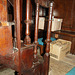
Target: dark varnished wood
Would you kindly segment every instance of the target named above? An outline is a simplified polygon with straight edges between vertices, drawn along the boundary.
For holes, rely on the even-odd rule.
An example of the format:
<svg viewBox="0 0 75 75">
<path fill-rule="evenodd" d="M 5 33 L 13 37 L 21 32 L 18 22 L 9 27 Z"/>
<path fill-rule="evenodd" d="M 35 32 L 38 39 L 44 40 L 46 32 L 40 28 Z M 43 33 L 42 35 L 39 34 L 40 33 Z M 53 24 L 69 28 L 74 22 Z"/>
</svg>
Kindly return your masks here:
<svg viewBox="0 0 75 75">
<path fill-rule="evenodd" d="M 7 21 L 8 19 L 8 17 L 7 14 L 8 16 L 7 11 L 7 0 L 0 0 L 0 21 Z M 5 12 L 6 12 L 6 13 L 5 14 Z"/>
<path fill-rule="evenodd" d="M 21 57 L 20 55 L 21 61 L 20 60 L 21 63 L 21 67 L 20 65 L 21 69 L 20 71 L 19 71 L 20 67 L 19 69 L 19 58 L 18 60 L 19 56 L 18 51 L 19 53 L 19 51 L 11 49 L 11 52 L 8 52 L 6 56 L 5 54 L 4 56 L 0 54 L 0 61 L 1 59 L 0 64 L 2 64 L 9 68 L 13 69 L 18 72 L 20 72 L 21 70 L 21 74 L 22 74 L 24 70 L 28 70 L 32 67 L 33 61 L 33 49 L 34 45 L 30 47 L 22 47 L 20 53 Z M 9 51 L 9 50 L 8 49 L 8 51 Z"/>
<path fill-rule="evenodd" d="M 34 58 L 36 58 L 37 52 L 38 39 L 38 30 L 39 18 L 39 3 L 36 3 L 36 13 L 35 26 L 35 30 L 34 41 L 35 45 L 36 44 L 34 48 Z"/>
<path fill-rule="evenodd" d="M 16 22 L 17 18 L 16 15 L 17 17 L 16 13 L 17 15 L 16 10 L 16 0 L 14 2 L 14 23 L 15 21 L 14 30 L 14 44 L 13 42 L 15 48 L 17 46 L 16 41 L 16 31 L 17 27 L 16 24 L 17 20 Z"/>
<path fill-rule="evenodd" d="M 25 20 L 26 26 L 26 37 L 23 44 L 22 42 L 21 44 L 20 31 L 21 18 L 20 13 L 21 15 L 20 10 L 20 0 L 15 0 L 15 7 L 14 7 L 16 11 L 15 12 L 15 16 L 14 14 L 15 18 L 16 30 L 17 46 L 13 49 L 9 50 L 9 49 L 12 45 L 7 47 L 9 48 L 5 50 L 8 50 L 8 52 L 3 56 L 2 52 L 0 55 L 0 64 L 2 64 L 9 68 L 16 70 L 18 73 L 19 71 L 19 75 L 23 74 L 24 75 L 48 75 L 49 65 L 49 59 L 50 55 L 49 57 L 50 45 L 51 30 L 52 20 L 53 4 L 54 3 L 50 3 L 49 12 L 49 16 L 47 33 L 47 37 L 46 44 L 47 42 L 46 48 L 46 52 L 44 56 L 44 60 L 40 55 L 36 56 L 39 58 L 38 59 L 35 63 L 34 60 L 34 54 L 36 55 L 37 53 L 36 49 L 37 51 L 38 32 L 38 23 L 39 19 L 38 21 L 39 17 L 39 5 L 40 4 L 36 3 L 36 17 L 35 22 L 36 20 L 35 29 L 35 39 L 34 44 L 31 44 L 31 40 L 29 36 L 30 32 L 29 31 L 29 26 L 31 22 L 30 17 L 30 2 L 31 4 L 30 0 L 26 0 L 26 22 Z M 9 33 L 11 30 L 9 32 L 4 32 L 6 33 L 4 34 L 8 36 L 8 33 L 11 35 L 11 33 Z M 42 0 L 44 1 L 40 0 L 44 3 L 46 0 Z M 10 41 L 11 43 L 12 41 L 10 39 Z M 6 41 L 8 39 L 7 37 Z M 9 42 L 8 40 L 9 45 L 10 44 Z M 12 37 L 10 37 L 11 38 L 12 40 Z M 2 34 L 1 35 L 2 37 Z"/>
<path fill-rule="evenodd" d="M 23 0 L 20 0 L 20 15 L 21 19 L 20 17 L 21 24 L 20 27 L 20 33 L 22 37 L 22 13 L 23 9 L 22 11 L 23 4 Z"/>
<path fill-rule="evenodd" d="M 72 39 L 71 42 L 72 40 L 72 44 L 71 51 L 70 52 L 75 55 L 75 38 L 70 38 Z"/>
<path fill-rule="evenodd" d="M 7 55 L 7 53 L 10 53 L 12 48 L 13 48 L 12 41 L 12 37 L 11 26 L 6 26 L 2 27 L 1 25 L 0 30 L 0 55 L 4 55 L 3 56 Z M 9 38 L 8 36 L 9 34 Z M 7 34 L 6 35 L 6 33 L 7 33 Z"/>
<path fill-rule="evenodd" d="M 55 5 L 54 8 L 54 12 L 53 13 L 54 17 L 61 18 L 63 19 L 62 28 L 63 29 L 59 32 L 55 32 L 53 33 L 59 34 L 59 38 L 71 41 L 72 43 L 71 53 L 74 54 L 75 54 L 75 48 L 74 50 L 75 46 L 75 42 L 74 44 L 75 38 L 74 40 L 75 36 L 75 0 L 68 0 L 70 1 L 64 0 L 54 0 Z M 63 31 L 63 32 L 62 33 L 62 31 Z"/>
<path fill-rule="evenodd" d="M 46 44 L 47 42 L 46 49 L 46 53 L 49 53 L 50 49 L 50 43 L 51 31 L 52 21 L 53 9 L 53 3 L 51 3 L 49 9 L 49 17 L 48 24 L 47 33 L 47 37 Z"/>
<path fill-rule="evenodd" d="M 54 0 L 35 0 L 35 3 L 38 3 L 42 6 L 48 8 L 51 1 L 52 2 Z"/>
<path fill-rule="evenodd" d="M 40 47 L 40 54 L 43 54 L 44 50 L 43 52 L 44 48 L 44 46 L 38 44 L 38 47 Z"/>
<path fill-rule="evenodd" d="M 21 63 L 22 63 L 21 67 L 22 65 L 21 70 L 24 71 L 22 70 L 27 70 L 31 68 L 33 64 L 33 55 L 34 55 L 33 51 L 34 53 L 33 48 L 34 46 L 31 47 L 23 49 L 21 49 Z"/>
<path fill-rule="evenodd" d="M 50 48 L 50 44 L 51 32 L 52 21 L 53 9 L 53 3 L 50 3 L 49 12 L 49 17 L 48 24 L 47 33 L 46 46 L 46 50 L 45 48 L 46 52 L 44 56 L 44 69 L 45 67 L 44 71 L 45 69 L 45 75 L 48 75 L 49 67 L 49 61 L 50 55 L 49 54 Z"/>
<path fill-rule="evenodd" d="M 31 40 L 29 36 L 30 34 L 29 30 L 29 26 L 31 22 L 30 17 L 30 2 L 31 4 L 30 0 L 26 0 L 26 21 L 25 19 L 26 27 L 26 36 L 24 40 L 24 43 L 27 45 L 31 43 Z"/>
<path fill-rule="evenodd" d="M 16 27 L 17 27 L 16 31 L 17 37 L 16 35 L 17 41 L 18 54 L 19 55 L 17 59 L 19 60 L 19 67 L 18 65 L 19 69 L 19 75 L 21 75 L 21 55 L 20 51 L 21 47 L 21 43 L 20 38 L 21 40 L 20 35 L 20 23 L 21 25 L 20 18 L 20 0 L 16 0 Z"/>
<path fill-rule="evenodd" d="M 65 31 L 53 31 L 55 32 L 51 32 L 56 34 L 65 35 L 71 37 L 75 37 L 75 32 Z"/>
<path fill-rule="evenodd" d="M 70 1 L 64 0 L 54 0 L 55 5 L 54 8 L 54 12 L 53 13 L 54 17 L 61 18 L 63 19 L 62 30 L 69 31 L 74 31 L 75 33 L 75 19 L 74 21 L 75 17 L 75 0 L 68 0 Z"/>
</svg>

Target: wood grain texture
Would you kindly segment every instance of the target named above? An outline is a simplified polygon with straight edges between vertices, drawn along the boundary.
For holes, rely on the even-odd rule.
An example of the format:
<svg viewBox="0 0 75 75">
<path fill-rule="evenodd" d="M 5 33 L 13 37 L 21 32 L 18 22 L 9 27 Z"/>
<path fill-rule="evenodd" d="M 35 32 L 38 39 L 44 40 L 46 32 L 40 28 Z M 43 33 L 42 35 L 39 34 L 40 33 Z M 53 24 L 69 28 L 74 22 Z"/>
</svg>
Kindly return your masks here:
<svg viewBox="0 0 75 75">
<path fill-rule="evenodd" d="M 7 0 L 0 0 L 0 21 L 7 21 L 8 18 L 7 13 Z"/>
<path fill-rule="evenodd" d="M 24 44 L 29 45 L 31 43 L 31 39 L 29 35 L 30 35 L 30 31 L 29 26 L 31 22 L 30 17 L 30 9 L 31 1 L 30 0 L 26 0 L 26 21 L 25 19 L 26 27 L 26 33 L 25 34 L 26 36 L 24 40 Z"/>
<path fill-rule="evenodd" d="M 11 25 L 10 27 L 6 26 L 2 27 L 0 27 L 0 55 L 3 55 L 4 56 L 8 53 L 10 53 L 12 48 L 13 48 L 12 43 L 12 38 Z"/>
<path fill-rule="evenodd" d="M 36 3 L 36 13 L 35 24 L 35 28 L 34 41 L 35 45 L 36 43 L 34 50 L 34 57 L 35 59 L 37 55 L 37 51 L 38 39 L 38 31 L 39 19 L 39 3 Z"/>
<path fill-rule="evenodd" d="M 74 15 L 75 9 L 75 0 L 68 0 L 70 1 L 66 0 L 54 0 L 55 4 L 54 11 L 54 13 L 53 13 L 55 17 L 60 18 L 64 19 L 63 20 L 62 30 L 64 30 L 75 31 L 75 24 L 74 26 L 75 22 L 75 19 L 74 21 L 75 17 L 75 13 Z"/>
</svg>

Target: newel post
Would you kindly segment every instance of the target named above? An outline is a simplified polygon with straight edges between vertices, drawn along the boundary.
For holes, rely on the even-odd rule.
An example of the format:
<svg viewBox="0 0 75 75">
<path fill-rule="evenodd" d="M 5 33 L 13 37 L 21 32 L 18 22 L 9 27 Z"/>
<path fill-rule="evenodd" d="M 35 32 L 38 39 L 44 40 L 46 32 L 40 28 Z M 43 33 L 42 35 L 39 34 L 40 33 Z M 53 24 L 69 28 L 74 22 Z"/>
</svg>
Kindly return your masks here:
<svg viewBox="0 0 75 75">
<path fill-rule="evenodd" d="M 18 52 L 19 58 L 18 56 L 19 62 L 19 67 L 18 65 L 19 71 L 19 75 L 21 75 L 21 60 L 20 51 L 21 47 L 21 43 L 20 39 L 21 41 L 20 32 L 20 23 L 21 25 L 20 18 L 20 0 L 15 0 L 16 5 L 15 3 L 16 7 L 15 14 L 16 14 L 15 18 L 16 22 L 16 31 L 17 43 Z"/>
<path fill-rule="evenodd" d="M 25 32 L 26 36 L 24 40 L 24 44 L 29 45 L 31 43 L 31 39 L 29 35 L 30 35 L 29 26 L 31 22 L 30 17 L 30 3 L 31 5 L 30 0 L 26 0 L 26 21 L 25 19 L 26 27 L 26 34 Z"/>
<path fill-rule="evenodd" d="M 34 41 L 35 45 L 34 50 L 34 58 L 36 58 L 37 52 L 38 39 L 38 30 L 39 18 L 39 3 L 36 3 L 36 13 L 35 24 L 35 28 Z"/>
<path fill-rule="evenodd" d="M 46 46 L 46 52 L 44 56 L 44 61 L 45 59 L 44 63 L 45 73 L 45 75 L 48 75 L 49 69 L 49 64 L 50 54 L 49 56 L 50 48 L 50 44 L 51 32 L 52 21 L 53 9 L 53 3 L 54 2 L 50 3 L 49 10 L 49 17 L 48 24 L 47 33 Z"/>
</svg>

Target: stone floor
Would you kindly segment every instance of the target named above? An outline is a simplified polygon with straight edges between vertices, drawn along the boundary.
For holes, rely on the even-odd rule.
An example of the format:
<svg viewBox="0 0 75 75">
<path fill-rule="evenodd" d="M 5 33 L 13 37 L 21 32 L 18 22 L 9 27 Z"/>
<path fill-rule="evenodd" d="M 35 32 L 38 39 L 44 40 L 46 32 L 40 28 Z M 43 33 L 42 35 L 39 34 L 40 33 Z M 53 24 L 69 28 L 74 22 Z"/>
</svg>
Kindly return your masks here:
<svg viewBox="0 0 75 75">
<path fill-rule="evenodd" d="M 49 75 L 64 75 L 68 72 L 74 67 L 75 67 L 75 56 L 70 54 L 68 55 L 63 59 L 60 61 L 58 61 L 54 59 L 50 58 L 50 65 L 49 68 L 50 66 Z"/>
<path fill-rule="evenodd" d="M 0 70 L 0 75 L 16 75 L 14 73 L 15 71 L 11 69 L 7 68 L 3 68 L 5 69 Z"/>
</svg>

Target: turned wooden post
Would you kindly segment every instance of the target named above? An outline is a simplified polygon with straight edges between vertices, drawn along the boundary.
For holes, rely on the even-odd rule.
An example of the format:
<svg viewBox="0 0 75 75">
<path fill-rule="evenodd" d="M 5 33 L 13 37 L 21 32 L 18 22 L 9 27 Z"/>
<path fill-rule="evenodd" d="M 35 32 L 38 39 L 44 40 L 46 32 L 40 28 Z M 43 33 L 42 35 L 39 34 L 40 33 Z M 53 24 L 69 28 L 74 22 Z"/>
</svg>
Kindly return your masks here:
<svg viewBox="0 0 75 75">
<path fill-rule="evenodd" d="M 39 3 L 36 3 L 36 13 L 35 24 L 35 28 L 34 41 L 35 45 L 34 50 L 34 58 L 36 58 L 37 52 L 38 39 L 38 30 L 39 18 Z"/>
<path fill-rule="evenodd" d="M 14 0 L 14 23 L 15 21 L 14 30 L 14 44 L 13 42 L 14 48 L 17 46 L 16 41 L 16 18 L 17 20 L 16 13 L 16 0 Z"/>
<path fill-rule="evenodd" d="M 54 2 L 50 3 L 49 12 L 49 17 L 48 24 L 47 33 L 46 46 L 46 52 L 44 58 L 45 62 L 44 67 L 45 65 L 45 75 L 48 75 L 49 68 L 49 64 L 50 54 L 49 56 L 50 48 L 50 44 L 51 32 L 52 21 L 53 9 L 53 3 Z"/>
<path fill-rule="evenodd" d="M 30 17 L 30 3 L 31 5 L 30 0 L 26 0 L 26 21 L 25 19 L 26 27 L 26 36 L 24 40 L 24 44 L 29 45 L 31 42 L 31 40 L 29 36 L 30 34 L 29 30 L 29 26 L 31 22 Z"/>
<path fill-rule="evenodd" d="M 15 26 L 14 31 L 14 47 L 16 47 L 17 46 L 16 41 L 16 20 L 17 19 L 16 15 L 17 17 L 16 13 L 17 15 L 16 10 L 16 3 L 17 5 L 16 0 L 14 0 L 14 21 L 15 23 L 14 28 Z M 23 0 L 20 0 L 20 15 L 21 19 L 20 17 L 20 23 L 22 20 L 22 6 Z M 22 24 L 20 24 L 20 34 L 22 31 Z"/>
<path fill-rule="evenodd" d="M 21 47 L 20 34 L 20 23 L 21 25 L 20 18 L 20 0 L 16 0 L 16 33 L 17 37 L 16 35 L 17 39 L 17 45 L 19 58 L 19 75 L 21 75 L 21 60 L 20 51 Z"/>
<path fill-rule="evenodd" d="M 23 0 L 20 0 L 20 17 L 21 15 L 20 21 L 22 21 L 22 8 Z M 22 37 L 22 24 L 21 22 L 20 29 L 20 33 Z"/>
</svg>

